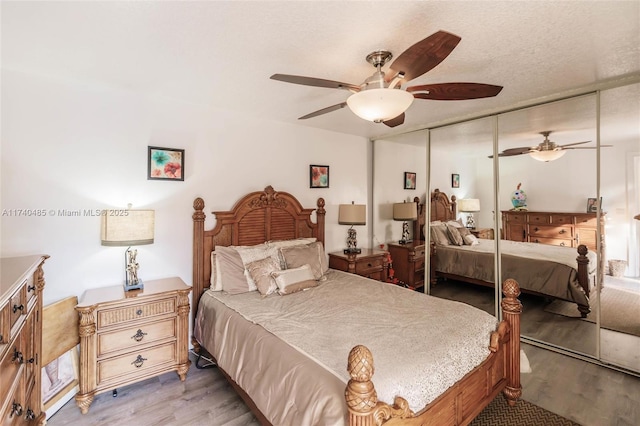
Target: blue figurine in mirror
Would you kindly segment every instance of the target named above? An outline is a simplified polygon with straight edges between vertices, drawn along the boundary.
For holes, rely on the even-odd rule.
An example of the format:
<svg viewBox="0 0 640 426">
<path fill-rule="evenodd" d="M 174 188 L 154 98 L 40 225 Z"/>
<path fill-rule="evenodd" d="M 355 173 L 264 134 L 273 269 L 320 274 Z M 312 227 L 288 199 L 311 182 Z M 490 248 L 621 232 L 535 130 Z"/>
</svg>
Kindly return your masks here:
<svg viewBox="0 0 640 426">
<path fill-rule="evenodd" d="M 516 190 L 512 194 L 511 200 L 514 208 L 511 210 L 527 210 L 527 197 L 525 192 L 521 188 L 521 183 L 519 183 Z"/>
</svg>

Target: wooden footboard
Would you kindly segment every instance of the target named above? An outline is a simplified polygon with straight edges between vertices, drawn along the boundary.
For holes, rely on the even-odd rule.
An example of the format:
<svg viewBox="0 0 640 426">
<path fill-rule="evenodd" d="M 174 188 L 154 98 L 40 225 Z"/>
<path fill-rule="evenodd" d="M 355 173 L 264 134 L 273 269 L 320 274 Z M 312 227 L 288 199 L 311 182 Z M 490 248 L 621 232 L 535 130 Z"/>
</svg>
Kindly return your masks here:
<svg viewBox="0 0 640 426">
<path fill-rule="evenodd" d="M 439 397 L 417 413 L 412 412 L 404 398 L 397 396 L 393 405 L 378 401 L 374 385 L 371 379 L 374 372 L 373 358 L 370 351 L 365 346 L 359 345 L 350 351 L 347 368 L 351 378 L 348 383 L 345 392 L 345 398 L 348 406 L 350 426 L 389 426 L 466 425 L 474 418 L 502 391 L 509 404 L 513 406 L 523 393 L 520 381 L 520 316 L 522 306 L 517 298 L 520 293 L 519 286 L 515 280 L 507 279 L 503 286 L 504 299 L 501 304 L 504 318 L 491 336 L 489 348 L 491 352 L 486 360 Z"/>
</svg>

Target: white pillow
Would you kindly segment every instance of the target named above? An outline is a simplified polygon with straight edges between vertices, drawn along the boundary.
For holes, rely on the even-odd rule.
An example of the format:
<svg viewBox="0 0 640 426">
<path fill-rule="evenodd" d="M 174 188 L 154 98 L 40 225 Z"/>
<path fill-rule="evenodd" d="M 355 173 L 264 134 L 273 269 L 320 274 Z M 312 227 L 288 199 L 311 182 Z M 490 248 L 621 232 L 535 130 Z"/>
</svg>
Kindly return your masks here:
<svg viewBox="0 0 640 426">
<path fill-rule="evenodd" d="M 317 286 L 318 282 L 316 281 L 309 265 L 303 265 L 303 266 L 296 268 L 272 272 L 271 275 L 274 279 L 277 285 L 279 295 L 285 295 L 293 293 Z"/>
<path fill-rule="evenodd" d="M 476 236 L 472 234 L 469 234 L 463 237 L 465 245 L 478 245 L 479 243 L 479 242 Z"/>
<path fill-rule="evenodd" d="M 210 289 L 213 291 L 222 291 L 222 281 L 220 271 L 219 261 L 214 251 L 211 251 L 211 266 Z"/>
</svg>

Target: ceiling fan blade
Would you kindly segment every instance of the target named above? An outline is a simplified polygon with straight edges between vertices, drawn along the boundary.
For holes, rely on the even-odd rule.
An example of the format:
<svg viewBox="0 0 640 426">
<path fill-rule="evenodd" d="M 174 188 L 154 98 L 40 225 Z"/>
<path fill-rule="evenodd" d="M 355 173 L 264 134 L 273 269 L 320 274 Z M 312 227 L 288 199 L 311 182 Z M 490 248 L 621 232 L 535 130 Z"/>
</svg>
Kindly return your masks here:
<svg viewBox="0 0 640 426">
<path fill-rule="evenodd" d="M 407 91 L 413 93 L 414 97 L 419 99 L 440 100 L 463 100 L 484 98 L 496 96 L 502 90 L 502 86 L 498 86 L 494 85 L 477 83 L 450 83 L 432 84 L 407 87 Z"/>
<path fill-rule="evenodd" d="M 391 63 L 389 70 L 386 74 L 386 78 L 387 82 L 391 81 L 398 73 L 404 73 L 404 81 L 409 81 L 424 74 L 435 67 L 445 59 L 453 50 L 461 40 L 459 36 L 443 31 L 438 31 L 408 48 Z"/>
<path fill-rule="evenodd" d="M 403 113 L 398 116 L 392 119 L 384 121 L 383 123 L 389 127 L 395 127 L 404 123 L 405 119 L 405 113 Z"/>
<path fill-rule="evenodd" d="M 590 142 L 592 141 L 581 141 L 583 142 L 569 143 L 571 144 L 559 145 L 559 147 L 564 148 L 573 146 L 578 145 L 585 144 Z"/>
<path fill-rule="evenodd" d="M 519 147 L 517 148 L 513 148 L 504 150 L 498 155 L 501 156 L 511 156 L 524 154 L 529 152 L 536 147 Z"/>
<path fill-rule="evenodd" d="M 329 88 L 343 89 L 356 91 L 360 91 L 360 86 L 358 85 L 331 80 L 322 79 L 310 77 L 282 74 L 274 74 L 269 78 L 276 80 L 290 83 L 311 86 Z"/>
<path fill-rule="evenodd" d="M 562 149 L 564 150 L 575 149 L 597 149 L 597 147 L 567 147 L 567 145 L 564 145 Z M 607 147 L 611 147 L 614 145 L 600 145 L 601 148 Z"/>
<path fill-rule="evenodd" d="M 330 112 L 344 108 L 348 104 L 345 102 L 338 104 L 321 109 L 313 112 L 301 117 L 299 117 L 299 120 L 301 120 L 310 118 L 325 114 Z"/>
</svg>

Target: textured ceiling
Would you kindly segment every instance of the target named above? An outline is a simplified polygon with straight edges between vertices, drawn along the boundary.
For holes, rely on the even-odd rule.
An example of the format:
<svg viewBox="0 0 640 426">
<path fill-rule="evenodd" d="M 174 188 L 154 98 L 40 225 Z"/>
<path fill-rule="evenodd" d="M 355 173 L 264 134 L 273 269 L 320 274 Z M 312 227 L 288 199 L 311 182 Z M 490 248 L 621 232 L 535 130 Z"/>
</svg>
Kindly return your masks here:
<svg viewBox="0 0 640 426">
<path fill-rule="evenodd" d="M 640 71 L 640 1 L 497 1 L 327 2 L 254 1 L 166 2 L 1 2 L 2 22 L 2 67 L 103 86 L 239 112 L 246 115 L 370 137 L 417 128 L 424 125 L 517 106 L 527 102 L 622 77 L 638 78 Z M 465 81 L 503 85 L 503 91 L 495 98 L 465 101 L 438 101 L 416 100 L 407 113 L 406 123 L 392 130 L 357 118 L 347 108 L 304 121 L 296 119 L 307 113 L 345 101 L 348 91 L 300 86 L 268 79 L 274 73 L 296 74 L 359 84 L 375 70 L 363 58 L 373 50 L 386 49 L 398 55 L 409 46 L 440 29 L 459 35 L 463 40 L 440 65 L 410 83 L 416 84 Z"/>
</svg>

